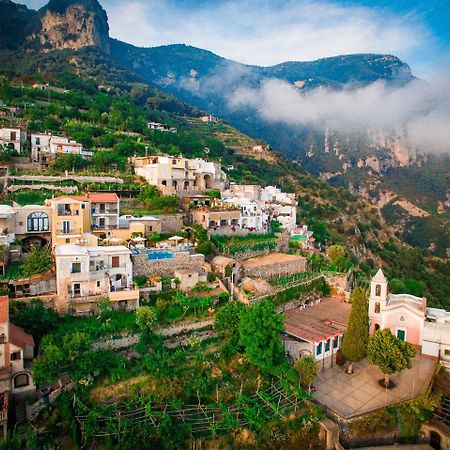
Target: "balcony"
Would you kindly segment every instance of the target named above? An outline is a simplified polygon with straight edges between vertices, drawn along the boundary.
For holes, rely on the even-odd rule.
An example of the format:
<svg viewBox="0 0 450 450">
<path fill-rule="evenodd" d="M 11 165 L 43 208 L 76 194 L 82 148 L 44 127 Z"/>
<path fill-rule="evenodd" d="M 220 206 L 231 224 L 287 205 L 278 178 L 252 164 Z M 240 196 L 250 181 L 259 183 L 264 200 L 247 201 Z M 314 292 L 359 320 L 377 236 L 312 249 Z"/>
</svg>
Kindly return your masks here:
<svg viewBox="0 0 450 450">
<path fill-rule="evenodd" d="M 57 234 L 60 235 L 82 235 L 80 234 L 84 231 L 79 227 L 75 227 L 73 228 L 65 229 L 61 229 L 57 230 Z"/>
<path fill-rule="evenodd" d="M 72 216 L 76 214 L 69 208 L 58 208 L 57 211 L 57 215 L 60 216 Z"/>
</svg>

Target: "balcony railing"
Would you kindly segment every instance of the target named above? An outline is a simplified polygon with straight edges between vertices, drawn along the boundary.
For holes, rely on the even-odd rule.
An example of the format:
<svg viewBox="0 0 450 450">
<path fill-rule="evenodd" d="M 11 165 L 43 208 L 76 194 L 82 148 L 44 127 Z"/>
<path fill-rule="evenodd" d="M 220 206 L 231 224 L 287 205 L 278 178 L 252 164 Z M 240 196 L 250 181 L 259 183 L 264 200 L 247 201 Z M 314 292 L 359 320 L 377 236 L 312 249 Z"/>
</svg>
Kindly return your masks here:
<svg viewBox="0 0 450 450">
<path fill-rule="evenodd" d="M 71 210 L 69 209 L 58 209 L 57 212 L 58 216 L 71 216 L 76 214 Z"/>
<path fill-rule="evenodd" d="M 74 228 L 64 229 L 59 229 L 58 232 L 58 234 L 63 235 L 67 235 L 80 234 L 82 233 L 82 229 L 78 227 Z"/>
</svg>

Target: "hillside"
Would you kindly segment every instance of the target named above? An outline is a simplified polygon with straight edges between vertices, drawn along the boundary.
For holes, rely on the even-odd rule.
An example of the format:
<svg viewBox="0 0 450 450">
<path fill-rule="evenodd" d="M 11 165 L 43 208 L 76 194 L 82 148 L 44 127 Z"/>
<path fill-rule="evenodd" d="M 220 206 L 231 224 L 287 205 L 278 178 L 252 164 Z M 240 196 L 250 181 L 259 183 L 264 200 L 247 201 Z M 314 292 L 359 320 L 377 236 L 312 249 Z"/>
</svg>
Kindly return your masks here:
<svg viewBox="0 0 450 450">
<path fill-rule="evenodd" d="M 0 51 L 0 71 L 8 78 L 2 82 L 1 97 L 4 102 L 24 109 L 12 122 L 27 126 L 30 131 L 53 131 L 70 135 L 95 153 L 89 165 L 81 161 L 63 160 L 49 171 L 74 170 L 78 173 L 119 174 L 132 188 L 140 183 L 130 175 L 127 157 L 144 154 L 146 144 L 149 152 L 203 156 L 205 147 L 210 148 L 209 157 L 233 168 L 228 171 L 229 180 L 248 183 L 275 184 L 298 193 L 300 219 L 314 230 L 316 239 L 323 244 L 344 243 L 352 251 L 353 264 L 369 275 L 382 263 L 390 277 L 409 279 L 420 277 L 426 286 L 426 293 L 434 305 L 444 304 L 450 296 L 448 292 L 448 264 L 426 255 L 433 252 L 433 248 L 425 251 L 405 246 L 380 215 L 378 209 L 365 200 L 355 198 L 346 188 L 346 183 L 337 188 L 310 175 L 297 164 L 266 147 L 263 138 L 271 133 L 251 117 L 242 116 L 238 122 L 239 128 L 254 127 L 251 135 L 259 137 L 257 141 L 222 122 L 205 124 L 197 118 L 202 115 L 200 110 L 161 90 L 173 91 L 182 96 L 182 92 L 175 90 L 173 81 L 195 66 L 199 71 L 213 71 L 225 63 L 231 68 L 250 69 L 242 76 L 246 83 L 255 83 L 267 73 L 277 73 L 290 79 L 307 76 L 314 82 L 336 85 L 349 82 L 364 84 L 376 79 L 386 79 L 391 82 L 402 83 L 412 78 L 409 68 L 396 58 L 376 55 L 357 55 L 325 59 L 311 63 L 289 63 L 271 68 L 250 68 L 227 61 L 211 53 L 185 46 L 173 46 L 142 50 L 116 41 L 110 41 L 111 57 L 92 40 L 94 31 L 90 28 L 88 40 L 73 36 L 69 48 L 58 48 L 58 38 L 53 43 L 47 40 L 45 46 L 34 40 L 29 40 L 27 45 Z M 21 11 L 19 17 L 41 17 L 49 11 L 61 18 L 73 2 L 55 1 L 35 14 L 18 6 L 13 11 Z M 27 88 L 36 82 L 46 82 L 70 90 L 65 94 L 47 93 Z M 150 132 L 146 125 L 149 119 L 179 128 L 177 134 Z M 103 17 L 97 1 L 82 1 L 82 7 Z M 446 230 L 430 224 L 433 236 L 424 243 L 410 240 L 412 244 L 430 247 L 437 230 Z M 288 140 L 295 136 L 287 128 L 280 127 L 273 136 L 281 136 Z M 118 61 L 118 48 L 124 59 L 140 55 L 140 60 L 124 68 L 125 60 Z M 176 64 L 177 73 L 161 79 L 163 72 Z M 307 135 L 296 145 L 312 145 Z M 396 225 L 400 219 L 389 212 L 390 223 Z M 190 93 L 185 99 L 199 106 Z M 325 81 L 319 75 L 324 72 L 328 73 Z M 201 103 L 210 112 L 209 104 Z M 1 2 L 10 8 L 11 2 Z M 440 255 L 444 246 L 438 245 Z M 400 229 L 397 236 L 404 238 Z M 420 223 L 414 227 L 420 232 Z"/>
</svg>

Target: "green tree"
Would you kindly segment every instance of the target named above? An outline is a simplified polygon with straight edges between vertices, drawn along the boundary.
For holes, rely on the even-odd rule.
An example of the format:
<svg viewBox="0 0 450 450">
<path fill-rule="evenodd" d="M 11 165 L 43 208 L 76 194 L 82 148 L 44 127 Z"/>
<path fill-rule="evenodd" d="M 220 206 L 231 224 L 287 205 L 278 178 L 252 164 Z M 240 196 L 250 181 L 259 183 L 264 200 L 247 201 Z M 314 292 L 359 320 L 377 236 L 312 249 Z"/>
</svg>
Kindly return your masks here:
<svg viewBox="0 0 450 450">
<path fill-rule="evenodd" d="M 298 359 L 294 363 L 294 367 L 298 374 L 301 384 L 308 386 L 310 392 L 310 387 L 313 381 L 318 374 L 319 368 L 317 362 L 315 358 L 309 355 L 301 354 Z"/>
<path fill-rule="evenodd" d="M 157 322 L 157 314 L 153 307 L 147 306 L 142 306 L 137 308 L 136 313 L 136 323 L 143 333 L 151 333 L 153 330 Z"/>
<path fill-rule="evenodd" d="M 386 387 L 389 387 L 390 376 L 407 368 L 411 368 L 411 359 L 416 355 L 416 350 L 413 345 L 393 335 L 389 329 L 377 330 L 370 338 L 368 343 L 367 352 L 368 359 L 370 363 L 378 366 L 384 375 L 384 383 Z"/>
<path fill-rule="evenodd" d="M 43 336 L 53 331 L 57 327 L 59 319 L 55 310 L 50 308 L 45 308 L 44 303 L 38 299 L 32 299 L 27 303 L 16 301 L 10 301 L 10 318 L 11 322 L 24 328 L 28 332 L 32 334 L 35 340 L 36 346 L 38 346 Z"/>
<path fill-rule="evenodd" d="M 241 316 L 239 324 L 239 333 L 240 335 L 239 344 L 245 348 L 245 352 L 250 362 L 258 366 L 263 370 L 272 373 L 276 373 L 279 366 L 285 362 L 285 358 L 282 344 L 280 334 L 284 329 L 284 315 L 276 313 L 273 302 L 268 300 L 264 300 L 254 305 L 249 307 L 244 310 Z"/>
<path fill-rule="evenodd" d="M 46 273 L 53 265 L 53 259 L 49 247 L 44 247 L 40 249 L 33 249 L 27 258 L 22 266 L 22 272 L 24 276 L 28 277 L 35 274 Z"/>
<path fill-rule="evenodd" d="M 353 373 L 353 363 L 361 360 L 366 357 L 367 352 L 368 334 L 369 327 L 368 318 L 368 300 L 365 292 L 361 287 L 356 287 L 353 291 L 350 299 L 352 305 L 348 325 L 344 337 L 341 350 L 345 358 L 350 361 L 348 373 Z"/>
<path fill-rule="evenodd" d="M 239 324 L 241 316 L 244 311 L 246 306 L 239 302 L 235 301 L 231 301 L 218 310 L 215 319 L 215 327 L 222 336 L 226 337 L 228 343 L 231 348 L 236 349 L 239 343 Z"/>
</svg>

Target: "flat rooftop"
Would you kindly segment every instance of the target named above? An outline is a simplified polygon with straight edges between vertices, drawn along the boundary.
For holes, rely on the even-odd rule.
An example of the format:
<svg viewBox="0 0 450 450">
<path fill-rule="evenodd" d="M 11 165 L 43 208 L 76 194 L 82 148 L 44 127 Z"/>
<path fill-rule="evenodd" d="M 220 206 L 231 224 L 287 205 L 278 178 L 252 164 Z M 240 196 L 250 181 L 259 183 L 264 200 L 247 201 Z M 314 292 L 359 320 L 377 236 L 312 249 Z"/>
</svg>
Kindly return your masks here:
<svg viewBox="0 0 450 450">
<path fill-rule="evenodd" d="M 347 326 L 351 307 L 351 305 L 340 298 L 324 298 L 319 303 L 315 303 L 302 308 L 297 308 L 289 310 L 285 312 L 285 332 L 289 335 L 308 342 L 320 342 L 341 334 Z"/>
<path fill-rule="evenodd" d="M 278 263 L 290 262 L 304 260 L 305 258 L 301 256 L 297 255 L 292 255 L 281 253 L 273 253 L 265 255 L 248 259 L 242 262 L 244 268 L 261 267 L 259 266 L 270 265 Z"/>
</svg>

